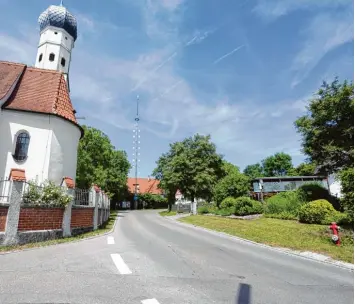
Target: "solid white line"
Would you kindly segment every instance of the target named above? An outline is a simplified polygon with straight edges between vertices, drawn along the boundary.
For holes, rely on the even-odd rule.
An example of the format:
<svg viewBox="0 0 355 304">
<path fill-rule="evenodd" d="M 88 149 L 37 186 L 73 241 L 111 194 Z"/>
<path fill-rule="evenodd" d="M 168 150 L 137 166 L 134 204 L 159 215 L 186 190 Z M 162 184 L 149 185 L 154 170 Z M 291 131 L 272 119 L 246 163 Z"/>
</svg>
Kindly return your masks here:
<svg viewBox="0 0 355 304">
<path fill-rule="evenodd" d="M 111 254 L 111 257 L 115 265 L 120 273 L 121 274 L 130 274 L 132 273 L 119 254 Z"/>
<path fill-rule="evenodd" d="M 114 237 L 110 236 L 108 236 L 107 239 L 107 244 L 111 245 L 114 244 L 115 244 L 115 242 Z"/>
<path fill-rule="evenodd" d="M 153 299 L 149 299 L 143 300 L 140 302 L 143 304 L 159 304 L 159 303 L 154 297 Z"/>
</svg>

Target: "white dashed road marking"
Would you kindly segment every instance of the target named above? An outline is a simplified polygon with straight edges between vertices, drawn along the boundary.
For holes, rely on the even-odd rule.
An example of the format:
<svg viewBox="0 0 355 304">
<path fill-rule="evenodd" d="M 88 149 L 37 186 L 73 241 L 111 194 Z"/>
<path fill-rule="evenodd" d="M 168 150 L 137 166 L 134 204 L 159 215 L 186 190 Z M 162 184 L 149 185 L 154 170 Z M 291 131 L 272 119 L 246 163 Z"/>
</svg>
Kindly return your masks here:
<svg viewBox="0 0 355 304">
<path fill-rule="evenodd" d="M 114 237 L 110 236 L 108 236 L 107 239 L 107 244 L 111 245 L 114 244 L 115 244 Z"/>
<path fill-rule="evenodd" d="M 149 299 L 143 300 L 140 302 L 143 304 L 159 304 L 159 303 L 154 297 L 153 299 Z"/>
<path fill-rule="evenodd" d="M 121 254 L 111 254 L 111 257 L 115 265 L 120 273 L 121 274 L 130 274 L 132 273 L 128 267 L 125 263 L 120 255 Z M 154 303 L 153 301 L 152 303 Z"/>
</svg>

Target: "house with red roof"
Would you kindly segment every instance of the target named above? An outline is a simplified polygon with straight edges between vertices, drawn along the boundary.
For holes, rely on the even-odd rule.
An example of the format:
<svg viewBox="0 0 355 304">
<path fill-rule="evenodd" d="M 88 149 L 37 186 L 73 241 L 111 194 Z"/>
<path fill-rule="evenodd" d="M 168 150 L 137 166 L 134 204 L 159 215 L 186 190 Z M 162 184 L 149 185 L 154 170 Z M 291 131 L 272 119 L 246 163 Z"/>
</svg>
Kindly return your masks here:
<svg viewBox="0 0 355 304">
<path fill-rule="evenodd" d="M 78 123 L 70 96 L 69 71 L 72 50 L 77 36 L 77 25 L 75 17 L 66 8 L 62 6 L 51 6 L 41 14 L 39 18 L 40 36 L 37 55 L 34 67 L 19 63 L 0 61 L 0 180 L 11 178 L 15 180 L 37 180 L 39 183 L 48 179 L 60 184 L 63 180 L 72 186 L 76 176 L 77 154 L 78 143 L 83 134 L 83 130 Z"/>
<path fill-rule="evenodd" d="M 160 195 L 164 194 L 162 190 L 158 188 L 159 182 L 159 180 L 150 178 L 149 177 L 147 178 L 129 178 L 127 179 L 127 183 L 128 191 L 133 194 L 135 193 L 136 185 L 137 187 L 137 193 L 145 194 L 146 193 Z"/>
</svg>

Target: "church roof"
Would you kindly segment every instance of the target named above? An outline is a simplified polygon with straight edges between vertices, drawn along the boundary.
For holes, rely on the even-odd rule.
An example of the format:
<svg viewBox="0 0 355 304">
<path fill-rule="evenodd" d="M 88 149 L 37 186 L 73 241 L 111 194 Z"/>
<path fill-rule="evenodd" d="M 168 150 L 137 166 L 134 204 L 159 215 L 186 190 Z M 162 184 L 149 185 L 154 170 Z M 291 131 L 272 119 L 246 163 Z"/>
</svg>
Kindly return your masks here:
<svg viewBox="0 0 355 304">
<path fill-rule="evenodd" d="M 27 66 L 24 64 L 0 61 L 0 103 L 3 109 L 17 110 L 56 115 L 78 125 L 67 87 L 66 81 L 62 73 L 52 70 L 46 70 Z"/>
</svg>

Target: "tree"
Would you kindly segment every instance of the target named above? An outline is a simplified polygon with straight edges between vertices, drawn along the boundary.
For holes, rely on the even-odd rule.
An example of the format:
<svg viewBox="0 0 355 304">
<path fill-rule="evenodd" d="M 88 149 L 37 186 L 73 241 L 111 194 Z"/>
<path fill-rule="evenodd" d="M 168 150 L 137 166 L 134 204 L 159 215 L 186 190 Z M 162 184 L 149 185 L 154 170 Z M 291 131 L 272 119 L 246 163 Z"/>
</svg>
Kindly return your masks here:
<svg viewBox="0 0 355 304">
<path fill-rule="evenodd" d="M 250 189 L 250 179 L 245 175 L 239 172 L 232 172 L 226 176 L 220 180 L 219 180 L 214 189 L 213 197 L 218 206 L 225 198 L 230 197 L 236 198 L 247 195 Z"/>
<path fill-rule="evenodd" d="M 212 198 L 213 188 L 219 179 L 225 175 L 225 171 L 223 168 L 223 163 L 222 156 L 216 153 L 216 147 L 210 140 L 210 136 L 197 135 L 187 138 L 182 141 L 171 144 L 169 152 L 162 155 L 157 162 L 157 168 L 153 171 L 153 175 L 160 180 L 160 186 L 168 195 L 169 208 L 171 203 L 175 198 L 175 194 L 178 189 L 183 193 L 185 197 L 189 199 L 193 202 L 195 198 L 199 198 L 208 200 Z"/>
<path fill-rule="evenodd" d="M 240 171 L 239 167 L 227 161 L 223 160 L 223 167 L 222 167 L 225 173 L 225 175 L 231 174 L 231 173 L 235 172 L 239 173 Z"/>
<path fill-rule="evenodd" d="M 343 196 L 341 200 L 341 204 L 344 210 L 353 218 L 354 214 L 354 168 L 349 168 L 342 170 L 339 174 Z"/>
<path fill-rule="evenodd" d="M 316 167 L 317 166 L 313 163 L 302 163 L 295 168 L 290 169 L 287 173 L 288 176 L 311 176 L 315 175 Z"/>
<path fill-rule="evenodd" d="M 90 188 L 92 184 L 96 184 L 107 192 L 117 200 L 121 198 L 126 190 L 127 181 L 127 177 L 130 166 L 126 153 L 123 151 L 115 150 L 115 148 L 106 134 L 99 130 L 91 127 L 83 126 L 84 132 L 84 137 L 79 141 L 77 168 L 76 179 L 76 184 L 78 188 L 86 189 Z"/>
<path fill-rule="evenodd" d="M 266 158 L 262 161 L 262 165 L 265 177 L 266 176 L 272 177 L 275 176 L 282 176 L 287 175 L 288 171 L 292 169 L 293 168 L 292 161 L 292 157 L 286 153 L 280 152 Z"/>
<path fill-rule="evenodd" d="M 260 163 L 256 163 L 256 164 L 246 166 L 246 167 L 243 172 L 244 172 L 245 175 L 253 179 L 259 177 L 263 177 L 264 175 L 263 168 L 261 164 Z"/>
<path fill-rule="evenodd" d="M 341 84 L 337 78 L 330 84 L 324 82 L 307 107 L 308 113 L 295 121 L 295 127 L 302 137 L 302 143 L 303 151 L 308 157 L 310 161 L 315 163 L 319 168 L 320 172 L 329 174 L 338 172 L 340 170 L 354 166 L 354 88 L 353 83 L 349 84 L 346 80 Z"/>
</svg>

